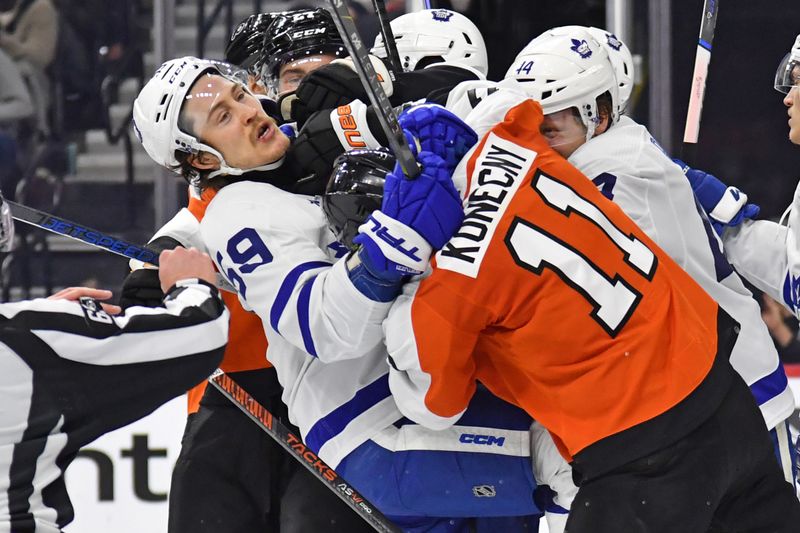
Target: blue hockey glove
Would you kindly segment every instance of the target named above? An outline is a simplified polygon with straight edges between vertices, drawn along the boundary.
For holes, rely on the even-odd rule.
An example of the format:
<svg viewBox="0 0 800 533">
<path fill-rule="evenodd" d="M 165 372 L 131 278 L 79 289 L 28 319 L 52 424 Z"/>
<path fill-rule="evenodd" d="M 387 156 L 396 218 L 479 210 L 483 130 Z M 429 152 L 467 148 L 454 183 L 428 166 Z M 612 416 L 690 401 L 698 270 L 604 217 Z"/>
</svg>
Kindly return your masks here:
<svg viewBox="0 0 800 533">
<path fill-rule="evenodd" d="M 359 228 L 359 234 L 352 240 L 362 246 L 358 253 L 359 264 L 350 271 L 350 279 L 359 291 L 374 300 L 387 302 L 396 296 L 404 277 L 424 273 L 434 248 L 441 248 L 458 229 L 463 219 L 463 209 L 460 197 L 451 180 L 452 169 L 437 155 L 423 151 L 418 158 L 423 170 L 416 179 L 410 180 L 404 176 L 399 166 L 386 176 L 382 209 L 372 213 Z"/>
<path fill-rule="evenodd" d="M 435 104 L 419 104 L 407 108 L 398 116 L 398 121 L 405 133 L 413 152 L 417 155 L 418 150 L 414 139 L 419 143 L 420 151 L 432 152 L 440 157 L 453 169 L 461 159 L 477 141 L 477 134 L 465 123 L 455 115 L 443 107 Z"/>
<path fill-rule="evenodd" d="M 418 233 L 437 251 L 453 236 L 460 226 L 464 216 L 461 198 L 452 181 L 452 167 L 436 154 L 422 150 L 418 156 L 418 161 L 423 167 L 419 176 L 411 181 L 405 177 L 398 164 L 386 177 L 381 211 L 386 215 L 411 228 Z"/>
<path fill-rule="evenodd" d="M 691 186 L 697 200 L 708 215 L 717 234 L 721 235 L 726 227 L 737 226 L 747 219 L 751 219 L 758 215 L 761 207 L 752 203 L 747 203 L 748 196 L 737 188 L 728 186 L 711 174 L 690 167 L 678 158 L 672 160 L 681 167 Z"/>
<path fill-rule="evenodd" d="M 373 301 L 386 302 L 392 301 L 400 292 L 403 282 L 408 276 L 422 273 L 427 266 L 432 250 L 429 244 L 417 233 L 410 228 L 378 211 L 374 211 L 359 228 L 360 233 L 352 240 L 361 245 L 355 257 L 350 257 L 347 261 L 349 279 L 357 290 Z"/>
<path fill-rule="evenodd" d="M 424 238 L 412 228 L 388 216 L 380 211 L 374 211 L 359 228 L 359 233 L 354 239 L 355 243 L 361 244 L 362 248 L 359 252 L 361 260 L 369 272 L 377 278 L 390 282 L 400 281 L 406 276 L 419 274 L 423 272 L 427 266 L 433 249 Z"/>
</svg>

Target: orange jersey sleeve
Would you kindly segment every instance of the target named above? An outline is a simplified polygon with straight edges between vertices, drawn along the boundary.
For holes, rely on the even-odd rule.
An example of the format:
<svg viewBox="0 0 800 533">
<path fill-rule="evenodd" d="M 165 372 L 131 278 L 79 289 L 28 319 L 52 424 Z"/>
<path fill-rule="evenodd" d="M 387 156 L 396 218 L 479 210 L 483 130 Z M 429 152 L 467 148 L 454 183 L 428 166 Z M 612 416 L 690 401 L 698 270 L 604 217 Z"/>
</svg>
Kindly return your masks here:
<svg viewBox="0 0 800 533">
<path fill-rule="evenodd" d="M 242 307 L 236 294 L 222 291 L 221 295 L 230 313 L 229 339 L 220 368 L 226 372 L 235 372 L 267 368 L 272 365 L 266 359 L 267 342 L 261 321 L 256 314 L 248 312 Z M 217 192 L 211 189 L 206 189 L 200 199 L 190 194 L 188 209 L 197 219 L 201 220 L 209 203 Z M 207 383 L 203 382 L 192 389 L 188 393 L 188 408 L 190 414 L 197 411 Z"/>
<path fill-rule="evenodd" d="M 455 420 L 471 396 L 475 380 L 479 380 L 500 397 L 520 406 L 550 430 L 567 459 L 594 442 L 662 414 L 690 394 L 709 372 L 716 353 L 716 303 L 614 204 L 602 196 L 591 182 L 549 147 L 538 131 L 542 118 L 540 106 L 529 99 L 508 111 L 504 121 L 492 128 L 475 149 L 466 167 L 468 187 L 464 222 L 455 237 L 436 255 L 432 274 L 403 295 L 389 319 L 386 341 L 394 364 L 390 384 L 403 413 L 436 428 Z"/>
</svg>

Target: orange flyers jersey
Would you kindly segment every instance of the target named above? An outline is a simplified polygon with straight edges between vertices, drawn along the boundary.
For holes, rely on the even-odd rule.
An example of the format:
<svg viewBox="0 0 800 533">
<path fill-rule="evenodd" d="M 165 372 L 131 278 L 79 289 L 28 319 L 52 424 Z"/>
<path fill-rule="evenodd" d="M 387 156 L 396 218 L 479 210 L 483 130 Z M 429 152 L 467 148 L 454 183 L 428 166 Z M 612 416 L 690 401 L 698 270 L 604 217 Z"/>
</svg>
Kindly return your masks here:
<svg viewBox="0 0 800 533">
<path fill-rule="evenodd" d="M 408 286 L 395 304 L 385 324 L 387 346 L 391 356 L 390 386 L 402 413 L 418 422 L 438 429 L 452 424 L 463 413 L 479 379 L 496 395 L 523 408 L 550 431 L 566 459 L 603 438 L 653 418 L 675 405 L 692 392 L 709 372 L 716 354 L 716 303 L 614 204 L 602 196 L 591 182 L 549 147 L 538 129 L 542 119 L 541 106 L 529 99 L 507 111 L 504 120 L 492 127 L 459 170 L 466 173 L 465 219 L 458 232 L 435 257 L 431 275 Z"/>
<path fill-rule="evenodd" d="M 232 372 L 252 370 L 271 367 L 270 363 L 266 359 L 267 342 L 260 318 L 256 314 L 245 311 L 242 307 L 237 295 L 230 292 L 221 291 L 221 295 L 231 315 L 229 330 L 229 339 L 220 368 L 226 372 Z M 215 195 L 215 190 L 206 189 L 200 199 L 190 194 L 188 209 L 196 217 L 198 221 L 202 219 L 208 204 Z M 204 381 L 188 392 L 188 407 L 189 413 L 197 412 L 199 406 L 199 402 L 208 383 Z"/>
</svg>

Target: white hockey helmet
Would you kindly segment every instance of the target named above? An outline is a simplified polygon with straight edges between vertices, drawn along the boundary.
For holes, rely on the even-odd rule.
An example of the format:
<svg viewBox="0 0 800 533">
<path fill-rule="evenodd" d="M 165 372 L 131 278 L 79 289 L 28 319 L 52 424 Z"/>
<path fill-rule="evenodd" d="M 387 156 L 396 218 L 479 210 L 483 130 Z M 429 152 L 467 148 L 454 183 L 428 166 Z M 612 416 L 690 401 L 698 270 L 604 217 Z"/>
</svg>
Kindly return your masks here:
<svg viewBox="0 0 800 533">
<path fill-rule="evenodd" d="M 787 95 L 792 88 L 800 86 L 800 35 L 798 35 L 792 48 L 784 57 L 778 66 L 775 77 L 774 88 L 778 91 Z"/>
<path fill-rule="evenodd" d="M 209 178 L 220 174 L 239 175 L 251 169 L 242 169 L 229 166 L 220 152 L 209 145 L 202 142 L 193 135 L 180 129 L 179 118 L 181 108 L 195 82 L 204 74 L 218 74 L 242 86 L 247 93 L 252 94 L 248 88 L 246 71 L 225 63 L 188 56 L 164 62 L 141 90 L 134 102 L 132 126 L 135 134 L 149 155 L 156 163 L 176 172 L 180 173 L 180 163 L 175 155 L 175 151 L 196 154 L 202 151 L 211 153 L 220 160 L 220 168 L 209 173 Z"/>
<path fill-rule="evenodd" d="M 608 91 L 611 97 L 611 125 L 618 120 L 618 86 L 612 65 L 604 46 L 597 42 L 588 31 L 579 27 L 571 27 L 565 31 L 548 31 L 531 41 L 517 56 L 504 77 L 517 80 L 530 97 L 540 102 L 545 115 L 575 107 L 586 129 L 586 140 L 590 140 L 600 119 L 596 99 Z"/>
<path fill-rule="evenodd" d="M 618 109 L 620 115 L 624 113 L 631 95 L 634 85 L 634 69 L 633 58 L 630 50 L 627 45 L 613 34 L 603 29 L 592 27 L 586 28 L 592 36 L 605 47 L 614 70 L 618 84 Z"/>
<path fill-rule="evenodd" d="M 405 71 L 412 71 L 434 63 L 443 62 L 456 64 L 473 68 L 486 77 L 488 70 L 488 58 L 483 37 L 475 24 L 464 15 L 445 9 L 426 9 L 419 11 L 405 14 L 391 21 L 390 25 L 395 38 L 398 51 Z M 379 32 L 370 53 L 385 60 L 386 54 L 382 36 Z"/>
</svg>

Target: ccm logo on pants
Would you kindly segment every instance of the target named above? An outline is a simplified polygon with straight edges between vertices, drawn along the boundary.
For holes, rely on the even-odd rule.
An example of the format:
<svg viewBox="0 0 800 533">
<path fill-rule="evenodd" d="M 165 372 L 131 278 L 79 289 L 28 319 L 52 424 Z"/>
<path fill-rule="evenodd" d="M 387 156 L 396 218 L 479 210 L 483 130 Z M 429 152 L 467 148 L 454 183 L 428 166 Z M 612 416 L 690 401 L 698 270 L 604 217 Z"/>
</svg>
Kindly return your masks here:
<svg viewBox="0 0 800 533">
<path fill-rule="evenodd" d="M 497 437 L 489 435 L 480 435 L 463 433 L 459 438 L 459 441 L 463 443 L 469 443 L 489 446 L 494 445 L 501 447 L 504 445 L 505 437 Z"/>
</svg>

